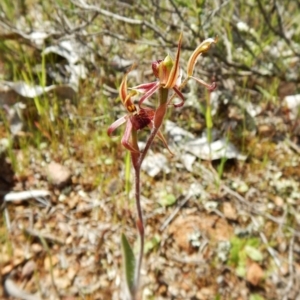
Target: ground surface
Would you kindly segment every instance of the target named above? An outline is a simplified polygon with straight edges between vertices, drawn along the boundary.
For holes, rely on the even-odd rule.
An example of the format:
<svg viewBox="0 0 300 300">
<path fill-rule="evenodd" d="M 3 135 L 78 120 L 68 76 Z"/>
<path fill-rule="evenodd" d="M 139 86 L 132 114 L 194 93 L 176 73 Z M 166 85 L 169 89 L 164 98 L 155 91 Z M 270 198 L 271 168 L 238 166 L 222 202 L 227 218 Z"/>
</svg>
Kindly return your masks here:
<svg viewBox="0 0 300 300">
<path fill-rule="evenodd" d="M 8 299 L 122 299 L 122 281 L 120 237 L 124 231 L 132 244 L 136 243 L 137 235 L 135 224 L 136 214 L 133 195 L 133 175 L 130 171 L 130 157 L 119 141 L 125 128 L 118 130 L 113 138 L 107 138 L 106 130 L 111 123 L 125 113 L 118 98 L 118 88 L 125 71 L 135 62 L 138 66 L 129 77 L 129 86 L 155 80 L 151 70 L 151 61 L 164 58 L 168 52 L 174 56 L 179 33 L 184 32 L 183 49 L 180 63 L 183 70 L 191 52 L 203 38 L 219 35 L 219 41 L 209 55 L 204 55 L 196 69 L 197 76 L 209 82 L 216 81 L 218 86 L 212 95 L 192 83 L 183 90 L 187 102 L 181 109 L 170 108 L 163 131 L 175 156 L 171 157 L 159 141 L 155 141 L 142 175 L 142 205 L 146 221 L 146 251 L 142 274 L 141 299 L 300 299 L 300 141 L 299 100 L 285 98 L 300 93 L 299 76 L 300 55 L 298 18 L 300 14 L 299 3 L 254 1 L 237 6 L 229 1 L 211 6 L 200 1 L 165 1 L 160 4 L 147 1 L 138 3 L 112 1 L 113 5 L 76 2 L 72 4 L 56 1 L 43 6 L 34 1 L 24 1 L 21 5 L 1 4 L 4 13 L 0 19 L 0 80 L 1 129 L 0 220 L 0 298 Z M 224 145 L 218 150 L 205 154 L 207 130 L 206 114 L 208 101 L 212 101 L 213 141 Z M 24 195 L 11 193 L 35 190 L 39 194 Z M 146 130 L 139 135 L 143 142 L 147 134 Z M 255 9 L 256 18 L 248 18 Z M 155 96 L 149 103 L 155 107 Z M 231 152 L 222 152 L 230 146 Z"/>
</svg>

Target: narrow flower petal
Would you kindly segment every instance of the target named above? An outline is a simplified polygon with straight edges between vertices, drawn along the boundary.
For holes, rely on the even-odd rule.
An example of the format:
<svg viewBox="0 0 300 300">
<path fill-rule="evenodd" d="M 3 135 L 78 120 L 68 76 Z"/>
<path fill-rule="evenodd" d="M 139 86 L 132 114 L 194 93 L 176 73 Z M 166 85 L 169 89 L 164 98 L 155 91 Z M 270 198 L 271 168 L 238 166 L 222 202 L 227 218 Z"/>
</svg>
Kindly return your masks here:
<svg viewBox="0 0 300 300">
<path fill-rule="evenodd" d="M 169 75 L 167 83 L 164 86 L 164 88 L 171 88 L 175 86 L 177 79 L 179 75 L 179 63 L 180 53 L 182 41 L 182 33 L 181 33 L 179 38 L 177 52 L 174 65 L 173 66 Z"/>
<path fill-rule="evenodd" d="M 214 38 L 209 38 L 205 40 L 195 49 L 195 50 L 190 57 L 188 62 L 187 71 L 187 75 L 190 76 L 193 74 L 194 67 L 196 63 L 198 57 L 203 53 L 209 50 L 212 44 L 217 42 L 217 38 L 213 39 Z"/>
<path fill-rule="evenodd" d="M 161 131 L 159 130 L 157 133 L 157 137 L 161 140 L 166 148 L 173 157 L 174 155 L 174 154 L 170 149 L 168 146 L 168 145 Z M 154 126 L 153 125 L 153 122 L 151 122 L 148 126 L 151 130 Z"/>
<path fill-rule="evenodd" d="M 121 99 L 121 100 L 125 106 L 124 102 L 125 103 L 127 96 L 127 72 L 124 76 L 119 89 L 119 95 Z"/>
<path fill-rule="evenodd" d="M 144 93 L 148 91 L 156 85 L 157 85 L 157 81 L 154 82 L 146 83 L 130 88 L 132 90 L 134 90 L 140 93 Z"/>
<path fill-rule="evenodd" d="M 139 107 L 141 107 L 142 103 L 148 98 L 152 96 L 158 89 L 160 85 L 159 82 L 155 82 L 155 86 L 154 84 L 153 87 L 144 94 L 139 101 Z"/>
<path fill-rule="evenodd" d="M 202 80 L 198 78 L 191 76 L 189 77 L 195 80 L 199 83 L 207 88 L 210 92 L 216 89 L 216 83 L 214 82 L 211 84 L 209 84 Z"/>
<path fill-rule="evenodd" d="M 130 140 L 132 130 L 133 130 L 132 124 L 129 119 L 128 122 L 127 122 L 124 134 L 121 140 L 122 145 L 131 152 L 136 153 L 140 153 L 139 149 L 134 147 L 135 146 L 131 144 L 129 140 Z"/>
<path fill-rule="evenodd" d="M 127 119 L 127 116 L 124 116 L 120 118 L 111 124 L 108 129 L 107 132 L 107 133 L 110 137 L 111 135 L 115 129 L 119 127 L 121 125 L 125 123 Z"/>
<path fill-rule="evenodd" d="M 128 112 L 132 113 L 136 111 L 136 108 L 131 99 L 132 96 L 136 95 L 137 92 L 135 91 L 131 91 L 128 95 L 127 92 L 127 76 L 134 66 L 133 65 L 130 69 L 124 76 L 119 89 L 119 95 L 123 104 L 128 111 Z"/>
</svg>

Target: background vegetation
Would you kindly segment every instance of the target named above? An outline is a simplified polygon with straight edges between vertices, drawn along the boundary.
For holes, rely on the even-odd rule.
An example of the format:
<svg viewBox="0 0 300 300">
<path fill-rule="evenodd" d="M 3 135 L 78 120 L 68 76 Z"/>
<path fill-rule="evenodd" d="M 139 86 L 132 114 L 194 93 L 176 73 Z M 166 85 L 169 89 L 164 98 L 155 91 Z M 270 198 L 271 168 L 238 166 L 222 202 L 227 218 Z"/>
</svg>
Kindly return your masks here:
<svg viewBox="0 0 300 300">
<path fill-rule="evenodd" d="M 155 166 L 147 164 L 143 178 L 143 207 L 146 216 L 147 252 L 142 281 L 144 299 L 300 299 L 300 245 L 299 241 L 300 203 L 300 142 L 299 99 L 286 97 L 299 94 L 300 38 L 300 1 L 257 0 L 241 1 L 122 1 L 6 0 L 0 3 L 0 118 L 1 157 L 0 188 L 1 194 L 0 245 L 1 297 L 31 299 L 120 299 L 122 282 L 120 242 L 121 231 L 135 241 L 135 211 L 132 201 L 128 154 L 120 144 L 121 133 L 110 140 L 106 133 L 108 126 L 124 112 L 118 97 L 118 88 L 124 72 L 135 62 L 137 67 L 130 77 L 130 85 L 153 81 L 151 62 L 165 57 L 167 53 L 174 54 L 180 32 L 184 34 L 181 61 L 183 67 L 194 48 L 205 38 L 219 36 L 218 44 L 199 60 L 196 70 L 197 76 L 209 82 L 216 81 L 218 88 L 211 96 L 200 87 L 190 84 L 184 91 L 187 101 L 182 109 L 170 109 L 169 119 L 186 132 L 166 130 L 169 143 L 177 156 L 170 158 L 159 142 L 154 143 L 152 162 L 158 161 L 159 172 L 151 173 Z M 209 99 L 212 106 L 214 141 L 224 139 L 234 148 L 233 155 L 223 154 L 213 160 L 184 148 L 185 144 L 206 135 L 205 113 Z M 43 190 L 38 196 L 23 197 L 10 192 Z"/>
</svg>

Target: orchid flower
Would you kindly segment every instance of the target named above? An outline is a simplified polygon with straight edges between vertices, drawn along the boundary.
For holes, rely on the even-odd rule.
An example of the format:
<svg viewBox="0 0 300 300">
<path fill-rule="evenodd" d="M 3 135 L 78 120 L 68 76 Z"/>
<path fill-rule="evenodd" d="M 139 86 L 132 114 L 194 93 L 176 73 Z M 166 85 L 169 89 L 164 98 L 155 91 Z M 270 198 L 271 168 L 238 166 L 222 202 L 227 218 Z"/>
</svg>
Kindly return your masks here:
<svg viewBox="0 0 300 300">
<path fill-rule="evenodd" d="M 155 110 L 148 108 L 137 108 L 132 101 L 132 97 L 138 93 L 135 91 L 131 91 L 128 95 L 127 90 L 127 73 L 124 77 L 120 86 L 119 93 L 120 98 L 128 113 L 127 115 L 123 116 L 110 125 L 107 132 L 110 137 L 114 130 L 123 124 L 126 123 L 125 131 L 121 141 L 122 145 L 132 153 L 140 153 L 137 142 L 137 131 L 146 127 L 147 125 L 151 130 L 153 127 L 153 121 L 155 113 Z M 160 131 L 158 131 L 157 135 L 163 143 L 172 156 L 173 154 L 170 150 L 164 137 Z M 131 141 L 129 140 L 131 136 Z"/>
<path fill-rule="evenodd" d="M 175 62 L 168 54 L 164 60 L 158 60 L 152 63 L 152 67 L 153 73 L 157 79 L 157 81 L 143 84 L 133 87 L 132 90 L 145 94 L 139 99 L 139 108 L 143 102 L 150 97 L 161 87 L 165 89 L 172 89 L 182 101 L 178 104 L 174 104 L 175 107 L 181 107 L 184 103 L 184 97 L 180 90 L 182 88 L 181 83 L 181 73 L 179 63 L 182 40 L 182 33 L 179 38 Z M 215 89 L 216 85 L 215 83 L 209 84 L 202 80 L 198 78 L 192 76 L 195 64 L 196 64 L 197 58 L 209 49 L 212 43 L 216 43 L 217 39 L 208 38 L 201 43 L 196 49 L 191 56 L 188 62 L 187 72 L 188 78 L 192 78 L 202 85 L 203 85 L 211 91 Z"/>
</svg>

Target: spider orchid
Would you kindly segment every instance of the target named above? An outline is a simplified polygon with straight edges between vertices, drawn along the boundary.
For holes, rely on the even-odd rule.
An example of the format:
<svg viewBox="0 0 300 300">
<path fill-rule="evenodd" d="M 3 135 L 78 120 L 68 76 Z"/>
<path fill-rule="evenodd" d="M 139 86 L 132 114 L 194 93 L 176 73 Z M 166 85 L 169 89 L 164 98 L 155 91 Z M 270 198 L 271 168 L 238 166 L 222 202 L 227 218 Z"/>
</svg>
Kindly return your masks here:
<svg viewBox="0 0 300 300">
<path fill-rule="evenodd" d="M 181 86 L 181 73 L 179 63 L 182 40 L 182 33 L 179 38 L 175 62 L 168 54 L 164 60 L 158 60 L 152 63 L 152 67 L 153 73 L 158 80 L 154 82 L 142 84 L 134 87 L 133 86 L 132 90 L 145 94 L 139 99 L 139 108 L 143 102 L 150 97 L 161 87 L 165 89 L 173 89 L 173 90 L 181 100 L 181 102 L 173 105 L 176 107 L 181 107 L 184 103 L 184 97 L 180 90 Z M 192 76 L 195 64 L 199 56 L 203 53 L 209 50 L 212 43 L 216 43 L 217 39 L 208 38 L 201 43 L 192 54 L 188 62 L 187 72 L 188 78 L 192 78 L 202 85 L 204 85 L 209 91 L 213 91 L 216 87 L 216 83 L 209 84 L 202 80 L 198 78 Z"/>
<path fill-rule="evenodd" d="M 127 73 L 124 77 L 120 86 L 119 95 L 123 104 L 128 112 L 128 114 L 120 118 L 110 125 L 107 132 L 110 137 L 114 130 L 123 124 L 126 123 L 125 131 L 121 141 L 122 145 L 132 153 L 140 153 L 140 151 L 137 142 L 137 131 L 146 127 L 147 125 L 151 130 L 153 127 L 153 122 L 154 116 L 156 111 L 152 109 L 148 108 L 137 108 L 132 101 L 132 97 L 138 93 L 135 91 L 131 91 L 128 95 L 127 90 Z M 164 137 L 160 131 L 158 131 L 157 135 L 163 143 L 172 156 L 173 154 L 170 150 Z"/>
</svg>

